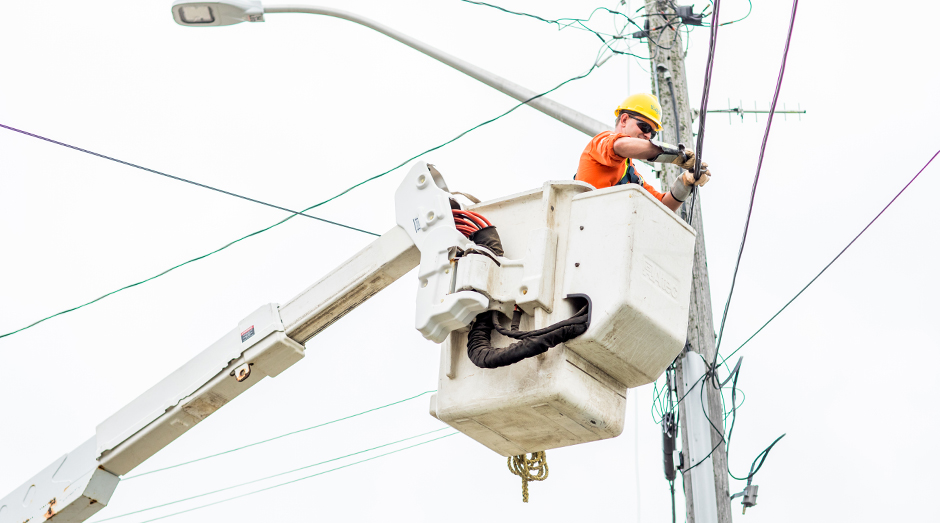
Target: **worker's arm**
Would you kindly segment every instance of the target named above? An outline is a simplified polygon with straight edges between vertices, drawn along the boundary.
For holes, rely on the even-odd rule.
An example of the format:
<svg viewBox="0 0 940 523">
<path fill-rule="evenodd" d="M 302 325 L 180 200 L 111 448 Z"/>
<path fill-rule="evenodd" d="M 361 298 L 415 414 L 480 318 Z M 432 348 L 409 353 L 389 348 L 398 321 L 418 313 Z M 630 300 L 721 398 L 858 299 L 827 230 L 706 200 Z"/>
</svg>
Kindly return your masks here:
<svg viewBox="0 0 940 523">
<path fill-rule="evenodd" d="M 613 145 L 613 152 L 624 158 L 633 158 L 655 163 L 669 163 L 678 165 L 684 169 L 691 169 L 694 164 L 695 158 L 694 151 L 684 148 L 681 144 L 677 146 L 662 142 L 624 136 L 616 139 Z"/>
<path fill-rule="evenodd" d="M 664 163 L 673 163 L 684 169 L 689 169 L 693 167 L 695 158 L 694 152 L 686 150 L 684 156 L 678 147 L 667 144 L 655 143 L 645 139 L 628 137 L 611 133 L 603 133 L 594 138 L 586 151 L 594 160 L 603 165 L 612 166 L 621 162 L 626 158 L 631 158 Z M 659 200 L 674 212 L 678 210 L 682 203 L 690 194 L 692 184 L 701 186 L 708 182 L 710 174 L 707 169 L 707 164 L 702 163 L 702 174 L 699 181 L 695 181 L 691 173 L 679 177 L 671 189 Z M 646 186 L 649 191 L 658 197 L 658 193 L 650 186 Z M 613 146 L 609 141 L 614 139 Z"/>
<path fill-rule="evenodd" d="M 691 194 L 694 186 L 704 186 L 710 179 L 711 173 L 707 169 L 707 164 L 702 163 L 702 171 L 698 180 L 695 179 L 694 174 L 690 170 L 683 171 L 681 175 L 677 177 L 669 191 L 662 198 L 662 203 L 675 212 L 681 205 Z"/>
<path fill-rule="evenodd" d="M 644 181 L 642 181 L 642 186 L 655 198 L 663 203 L 670 209 L 675 212 L 681 206 L 682 202 L 673 197 L 669 191 L 662 193 L 658 191 L 652 186 Z"/>
<path fill-rule="evenodd" d="M 662 154 L 663 150 L 646 139 L 626 137 L 621 137 L 616 140 L 613 147 L 614 152 L 618 155 L 624 158 L 631 158 L 635 159 L 648 160 Z"/>
<path fill-rule="evenodd" d="M 678 211 L 683 202 L 677 200 L 672 196 L 671 192 L 667 192 L 663 197 L 661 201 L 667 207 L 674 212 Z"/>
<path fill-rule="evenodd" d="M 644 181 L 643 180 L 642 186 L 658 200 L 668 207 L 672 211 L 676 212 L 683 202 L 680 201 L 673 195 L 671 191 L 667 191 L 665 194 L 658 191 L 652 186 Z"/>
<path fill-rule="evenodd" d="M 691 169 L 694 165 L 695 157 L 694 152 L 688 150 L 684 158 L 680 159 L 681 149 L 673 150 L 669 144 L 657 144 L 649 140 L 627 137 L 621 137 L 615 141 L 613 148 L 615 153 L 625 158 L 631 158 L 647 160 L 658 160 L 679 165 L 682 169 Z M 707 164 L 702 163 L 702 176 L 697 182 L 691 172 L 685 170 L 682 176 L 678 177 L 670 190 L 661 199 L 662 203 L 675 212 L 690 195 L 693 185 L 703 186 L 710 178 L 710 173 L 707 169 Z"/>
</svg>

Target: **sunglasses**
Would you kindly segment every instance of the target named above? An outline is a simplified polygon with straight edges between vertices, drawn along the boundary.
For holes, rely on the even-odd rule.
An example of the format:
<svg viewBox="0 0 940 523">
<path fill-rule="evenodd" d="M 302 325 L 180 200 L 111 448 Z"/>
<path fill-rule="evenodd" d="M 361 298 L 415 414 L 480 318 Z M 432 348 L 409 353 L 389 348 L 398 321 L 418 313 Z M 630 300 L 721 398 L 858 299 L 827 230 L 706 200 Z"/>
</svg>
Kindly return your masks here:
<svg viewBox="0 0 940 523">
<path fill-rule="evenodd" d="M 656 132 L 651 125 L 644 121 L 638 118 L 631 115 L 630 118 L 637 121 L 637 127 L 644 133 L 648 133 L 651 135 L 651 139 L 656 136 Z"/>
</svg>

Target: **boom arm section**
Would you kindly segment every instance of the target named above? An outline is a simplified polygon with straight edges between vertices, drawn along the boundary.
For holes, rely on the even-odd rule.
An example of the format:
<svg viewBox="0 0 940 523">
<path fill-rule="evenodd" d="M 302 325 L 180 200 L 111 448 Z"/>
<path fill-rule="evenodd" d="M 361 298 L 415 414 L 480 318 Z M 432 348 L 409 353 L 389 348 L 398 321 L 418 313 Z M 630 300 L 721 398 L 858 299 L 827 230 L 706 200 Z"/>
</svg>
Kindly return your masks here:
<svg viewBox="0 0 940 523">
<path fill-rule="evenodd" d="M 274 377 L 304 357 L 304 343 L 419 264 L 416 327 L 426 338 L 441 342 L 452 331 L 465 326 L 490 303 L 487 297 L 475 291 L 454 289 L 455 251 L 474 245 L 455 228 L 447 186 L 437 169 L 424 162 L 416 162 L 396 192 L 396 226 L 284 305 L 266 304 L 241 321 L 234 329 L 96 427 L 96 435 L 0 500 L 0 523 L 19 523 L 54 518 L 60 522 L 83 522 L 107 504 L 121 477 L 266 376 Z"/>
<path fill-rule="evenodd" d="M 273 377 L 303 358 L 305 342 L 418 265 L 421 255 L 409 235 L 397 225 L 280 308 L 275 304 L 267 304 L 248 316 L 222 338 L 99 425 L 95 436 L 68 454 L 59 458 L 41 472 L 0 500 L 0 523 L 19 523 L 52 519 L 60 523 L 86 521 L 107 504 L 122 475 L 126 474 L 231 400 L 267 376 Z"/>
<path fill-rule="evenodd" d="M 299 343 L 304 343 L 324 329 L 417 266 L 420 261 L 420 254 L 414 243 L 405 231 L 396 226 L 297 296 L 280 307 L 280 315 L 288 336 Z"/>
</svg>

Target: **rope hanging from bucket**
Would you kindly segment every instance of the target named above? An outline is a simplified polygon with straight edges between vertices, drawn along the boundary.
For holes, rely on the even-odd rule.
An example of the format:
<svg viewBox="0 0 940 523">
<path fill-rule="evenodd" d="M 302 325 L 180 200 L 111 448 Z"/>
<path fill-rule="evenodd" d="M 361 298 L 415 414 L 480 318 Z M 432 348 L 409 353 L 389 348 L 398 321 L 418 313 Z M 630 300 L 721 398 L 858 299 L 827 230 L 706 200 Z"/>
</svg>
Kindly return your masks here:
<svg viewBox="0 0 940 523">
<path fill-rule="evenodd" d="M 525 454 L 509 457 L 507 462 L 510 472 L 521 477 L 522 481 L 523 502 L 528 503 L 529 498 L 528 485 L 528 481 L 542 481 L 548 478 L 548 470 L 547 459 L 545 451 L 538 452 L 529 454 L 528 459 Z"/>
</svg>

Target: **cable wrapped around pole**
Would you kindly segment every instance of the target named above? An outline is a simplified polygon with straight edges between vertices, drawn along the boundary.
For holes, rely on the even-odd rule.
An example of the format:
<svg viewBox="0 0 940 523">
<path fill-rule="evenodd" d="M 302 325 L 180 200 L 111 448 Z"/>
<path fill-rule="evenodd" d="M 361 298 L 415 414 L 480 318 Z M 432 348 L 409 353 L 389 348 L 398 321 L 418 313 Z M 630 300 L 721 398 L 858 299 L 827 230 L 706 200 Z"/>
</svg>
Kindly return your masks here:
<svg viewBox="0 0 940 523">
<path fill-rule="evenodd" d="M 545 328 L 532 331 L 515 331 L 507 329 L 498 324 L 497 311 L 485 311 L 477 316 L 468 334 L 468 357 L 477 367 L 491 369 L 511 365 L 524 359 L 544 353 L 550 348 L 583 334 L 588 328 L 591 310 L 587 304 L 572 317 Z M 494 329 L 505 336 L 520 340 L 504 348 L 493 348 L 490 335 Z"/>
</svg>

